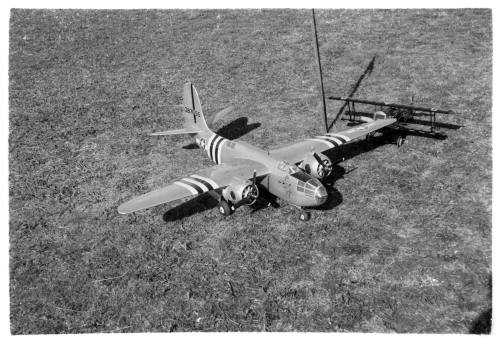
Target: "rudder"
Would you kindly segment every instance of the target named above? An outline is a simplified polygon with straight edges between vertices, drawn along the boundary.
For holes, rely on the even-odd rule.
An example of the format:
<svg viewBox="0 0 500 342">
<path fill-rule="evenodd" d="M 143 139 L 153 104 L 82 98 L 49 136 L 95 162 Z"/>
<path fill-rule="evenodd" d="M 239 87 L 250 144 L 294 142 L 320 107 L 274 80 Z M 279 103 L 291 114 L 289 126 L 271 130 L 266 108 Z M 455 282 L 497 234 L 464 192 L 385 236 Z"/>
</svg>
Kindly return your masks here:
<svg viewBox="0 0 500 342">
<path fill-rule="evenodd" d="M 201 105 L 198 94 L 195 88 L 190 81 L 184 84 L 183 97 L 183 104 L 184 126 L 185 129 L 193 129 L 205 131 L 205 130 L 209 130 L 204 117 Z"/>
</svg>

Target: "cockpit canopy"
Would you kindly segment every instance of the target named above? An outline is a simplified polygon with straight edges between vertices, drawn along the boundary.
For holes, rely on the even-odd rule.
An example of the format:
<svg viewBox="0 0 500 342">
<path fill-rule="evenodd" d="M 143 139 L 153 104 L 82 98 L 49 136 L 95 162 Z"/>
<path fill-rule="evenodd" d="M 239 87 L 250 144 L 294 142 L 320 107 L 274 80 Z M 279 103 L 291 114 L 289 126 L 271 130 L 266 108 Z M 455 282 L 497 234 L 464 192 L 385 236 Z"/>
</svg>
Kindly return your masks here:
<svg viewBox="0 0 500 342">
<path fill-rule="evenodd" d="M 279 169 L 288 173 L 288 174 L 292 174 L 298 172 L 300 172 L 300 170 L 297 166 L 290 163 L 286 161 L 280 161 L 278 164 L 278 169 Z"/>
<path fill-rule="evenodd" d="M 319 181 L 313 177 L 301 171 L 290 175 L 298 180 L 297 187 L 297 191 L 304 192 L 307 196 L 312 197 L 316 196 L 316 190 L 320 196 L 326 196 L 326 191 Z"/>
<path fill-rule="evenodd" d="M 302 171 L 299 167 L 286 161 L 280 161 L 278 165 L 279 169 L 286 172 L 296 179 L 298 179 L 300 184 L 305 183 L 310 184 L 311 188 L 315 188 L 321 186 L 321 184 L 318 180 Z M 306 186 L 305 184 L 301 186 Z"/>
<path fill-rule="evenodd" d="M 293 178 L 297 179 L 297 192 L 306 194 L 305 196 L 322 200 L 324 203 L 324 200 L 328 195 L 324 187 L 319 180 L 308 174 L 303 171 L 297 166 L 285 161 L 280 161 L 278 164 L 278 169 L 288 173 Z"/>
</svg>

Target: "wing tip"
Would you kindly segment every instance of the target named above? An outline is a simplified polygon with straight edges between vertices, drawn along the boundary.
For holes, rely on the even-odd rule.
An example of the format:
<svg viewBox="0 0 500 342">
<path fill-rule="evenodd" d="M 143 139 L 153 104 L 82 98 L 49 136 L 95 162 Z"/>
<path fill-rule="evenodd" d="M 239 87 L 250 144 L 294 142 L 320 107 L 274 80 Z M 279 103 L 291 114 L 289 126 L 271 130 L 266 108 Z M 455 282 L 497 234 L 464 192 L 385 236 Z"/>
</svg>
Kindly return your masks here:
<svg viewBox="0 0 500 342">
<path fill-rule="evenodd" d="M 130 212 L 128 211 L 123 209 L 122 206 L 120 206 L 117 208 L 117 212 L 122 215 L 128 214 Z"/>
<path fill-rule="evenodd" d="M 124 203 L 117 207 L 117 212 L 122 215 L 129 214 L 135 211 L 139 210 L 141 209 L 134 209 L 127 205 L 129 203 Z"/>
</svg>

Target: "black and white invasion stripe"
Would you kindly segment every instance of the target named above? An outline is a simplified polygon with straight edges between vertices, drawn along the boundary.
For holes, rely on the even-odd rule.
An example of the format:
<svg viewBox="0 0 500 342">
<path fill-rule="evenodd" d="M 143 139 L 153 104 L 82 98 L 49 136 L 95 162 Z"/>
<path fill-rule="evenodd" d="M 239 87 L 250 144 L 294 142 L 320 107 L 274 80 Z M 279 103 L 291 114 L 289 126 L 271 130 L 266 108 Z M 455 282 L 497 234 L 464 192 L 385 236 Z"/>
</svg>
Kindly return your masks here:
<svg viewBox="0 0 500 342">
<path fill-rule="evenodd" d="M 211 160 L 213 160 L 215 163 L 220 164 L 221 162 L 221 148 L 223 144 L 228 140 L 224 138 L 215 134 L 210 137 L 208 142 L 206 146 L 207 153 Z"/>
<path fill-rule="evenodd" d="M 201 176 L 195 174 L 177 181 L 173 183 L 178 185 L 190 191 L 193 195 L 197 195 L 209 191 L 219 188 L 218 184 L 214 181 L 209 178 Z"/>
<path fill-rule="evenodd" d="M 350 141 L 351 139 L 348 137 L 344 135 L 336 133 L 328 133 L 327 136 L 334 137 L 342 141 L 342 143 L 346 143 Z"/>
<path fill-rule="evenodd" d="M 327 148 L 332 148 L 337 147 L 344 144 L 350 140 L 349 138 L 343 135 L 339 134 L 332 134 L 328 133 L 326 134 L 321 136 L 317 136 L 307 140 L 314 141 L 318 141 L 324 143 L 329 147 Z"/>
</svg>

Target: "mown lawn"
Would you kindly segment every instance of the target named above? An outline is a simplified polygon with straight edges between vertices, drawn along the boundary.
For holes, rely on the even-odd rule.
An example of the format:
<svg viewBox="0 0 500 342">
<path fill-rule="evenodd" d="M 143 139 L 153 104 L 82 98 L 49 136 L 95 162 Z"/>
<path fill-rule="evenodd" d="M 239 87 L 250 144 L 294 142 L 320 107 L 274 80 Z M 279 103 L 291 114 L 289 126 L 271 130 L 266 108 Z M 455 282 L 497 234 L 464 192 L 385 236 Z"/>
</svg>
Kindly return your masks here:
<svg viewBox="0 0 500 342">
<path fill-rule="evenodd" d="M 183 82 L 193 80 L 208 116 L 232 104 L 236 110 L 215 128 L 230 125 L 225 131 L 259 147 L 273 147 L 316 134 L 322 126 L 309 10 L 165 11 L 15 10 L 11 11 L 9 68 L 10 260 L 11 330 L 13 334 L 178 331 L 329 331 L 466 333 L 488 331 L 487 317 L 491 314 L 491 171 L 492 31 L 490 10 L 319 10 L 317 18 L 327 95 L 348 95 L 374 55 L 378 55 L 372 73 L 364 79 L 355 96 L 377 100 L 408 103 L 414 94 L 416 104 L 457 110 L 445 120 L 466 126 L 449 132 L 446 141 L 411 135 L 400 150 L 391 144 L 359 145 L 352 157 L 339 165 L 330 185 L 331 201 L 306 223 L 298 222 L 296 210 L 281 201 L 279 208 L 241 209 L 229 218 L 221 218 L 207 197 L 124 216 L 117 214 L 116 207 L 126 200 L 211 163 L 184 138 L 149 137 L 146 133 L 180 127 L 179 106 Z M 340 105 L 329 101 L 327 110 L 333 116 Z"/>
</svg>

